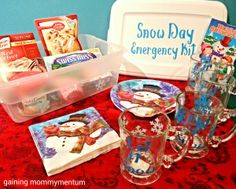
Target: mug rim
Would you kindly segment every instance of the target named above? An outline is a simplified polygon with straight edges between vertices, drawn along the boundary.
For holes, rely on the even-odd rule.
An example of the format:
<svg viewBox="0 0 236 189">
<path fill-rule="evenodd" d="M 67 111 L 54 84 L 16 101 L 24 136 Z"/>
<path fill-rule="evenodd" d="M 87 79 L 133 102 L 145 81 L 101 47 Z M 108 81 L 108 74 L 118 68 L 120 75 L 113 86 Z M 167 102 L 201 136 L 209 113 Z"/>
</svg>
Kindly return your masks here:
<svg viewBox="0 0 236 189">
<path fill-rule="evenodd" d="M 133 133 L 127 129 L 125 127 L 123 123 L 122 122 L 122 118 L 125 113 L 129 112 L 133 114 L 134 115 L 130 110 L 131 110 L 138 107 L 146 107 L 151 108 L 153 107 L 145 106 L 136 106 L 134 107 L 128 108 L 121 112 L 118 118 L 118 121 L 119 129 L 122 129 L 123 130 L 131 136 L 133 136 L 137 138 L 157 138 L 168 133 L 171 127 L 171 121 L 167 114 L 161 111 L 156 111 L 158 112 L 153 115 L 155 116 L 159 114 L 160 114 L 164 115 L 167 120 L 167 126 L 165 130 L 164 131 L 160 131 L 160 133 L 153 135 L 149 136 L 151 135 L 141 135 Z"/>
</svg>

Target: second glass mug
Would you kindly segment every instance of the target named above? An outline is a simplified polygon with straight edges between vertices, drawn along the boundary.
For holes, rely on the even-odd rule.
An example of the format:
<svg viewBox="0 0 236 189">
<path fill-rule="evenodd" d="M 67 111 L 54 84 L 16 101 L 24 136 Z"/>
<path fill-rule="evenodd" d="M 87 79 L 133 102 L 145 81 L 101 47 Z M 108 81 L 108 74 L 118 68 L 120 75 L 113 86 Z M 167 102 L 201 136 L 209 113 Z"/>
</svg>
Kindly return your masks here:
<svg viewBox="0 0 236 189">
<path fill-rule="evenodd" d="M 218 135 L 215 131 L 218 126 L 220 116 L 223 114 L 224 107 L 219 98 L 215 97 L 203 92 L 193 92 L 189 91 L 180 93 L 177 97 L 176 103 L 176 107 L 175 120 L 176 124 L 184 126 L 189 129 L 192 133 L 193 137 L 193 142 L 191 146 L 186 154 L 186 157 L 191 158 L 198 159 L 203 157 L 207 155 L 210 147 L 217 147 L 215 142 L 212 142 L 217 138 L 227 138 L 235 133 L 230 129 L 227 130 L 225 135 Z M 172 142 L 172 146 L 177 149 L 181 147 Z M 217 141 L 217 144 L 224 141 L 225 140 Z"/>
<path fill-rule="evenodd" d="M 121 141 L 120 149 L 121 165 L 120 163 L 121 175 L 129 181 L 135 184 L 143 185 L 150 184 L 158 180 L 161 175 L 161 171 L 162 167 L 169 168 L 173 162 L 180 160 L 184 156 L 188 149 L 189 143 L 191 140 L 191 135 L 187 128 L 181 127 L 172 127 L 170 120 L 166 114 L 156 111 L 152 108 L 148 107 L 133 107 L 122 112 L 118 119 L 120 129 L 120 133 Z M 167 139 L 173 141 L 179 145 L 182 149 L 171 152 L 167 155 L 165 151 L 166 147 Z M 172 147 L 169 145 L 170 149 Z"/>
<path fill-rule="evenodd" d="M 235 97 L 236 93 L 236 79 L 232 76 L 228 75 L 227 77 L 223 78 L 219 77 L 219 75 L 217 72 L 210 70 L 203 72 L 201 76 L 201 79 L 196 82 L 195 91 L 203 92 L 209 95 L 215 96 L 216 97 L 220 100 L 223 105 L 222 112 L 218 120 L 218 124 L 217 128 L 223 128 L 221 129 L 227 128 L 227 132 L 223 131 L 226 133 L 224 135 L 220 136 L 214 136 L 212 139 L 212 143 L 213 147 L 217 147 L 220 143 L 225 142 L 231 139 L 236 133 L 236 124 L 234 118 L 235 120 L 236 114 L 236 107 L 232 107 L 230 103 L 229 102 L 230 97 Z"/>
</svg>

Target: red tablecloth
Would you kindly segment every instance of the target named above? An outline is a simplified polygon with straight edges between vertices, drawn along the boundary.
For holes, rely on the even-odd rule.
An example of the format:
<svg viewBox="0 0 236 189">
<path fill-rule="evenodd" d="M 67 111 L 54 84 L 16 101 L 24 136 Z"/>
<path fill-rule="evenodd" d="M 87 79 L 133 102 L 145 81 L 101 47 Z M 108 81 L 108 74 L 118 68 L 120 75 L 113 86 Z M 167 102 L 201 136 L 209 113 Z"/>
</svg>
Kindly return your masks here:
<svg viewBox="0 0 236 189">
<path fill-rule="evenodd" d="M 35 123 L 41 122 L 86 108 L 91 106 L 95 107 L 110 125 L 114 129 L 119 133 L 117 119 L 120 112 L 113 104 L 110 98 L 110 89 L 69 106 L 40 117 L 34 119 L 21 124 L 14 123 L 0 106 L 0 177 L 1 181 L 0 186 L 7 188 L 23 188 L 27 186 L 30 188 L 117 188 L 137 188 L 141 187 L 130 183 L 124 179 L 120 173 L 119 164 L 120 162 L 119 149 L 115 149 L 92 160 L 82 164 L 64 172 L 51 177 L 47 176 L 37 150 L 29 132 L 28 126 Z M 216 149 L 211 149 L 208 155 L 204 158 L 197 160 L 185 158 L 175 164 L 169 169 L 163 169 L 161 178 L 153 184 L 140 188 L 173 188 L 220 189 L 226 188 L 231 189 L 236 188 L 236 136 L 228 142 L 223 144 Z M 186 83 L 181 81 L 167 81 L 177 86 L 182 90 L 184 90 Z M 120 76 L 120 81 L 135 78 L 127 76 Z M 170 116 L 173 116 L 173 112 Z"/>
</svg>

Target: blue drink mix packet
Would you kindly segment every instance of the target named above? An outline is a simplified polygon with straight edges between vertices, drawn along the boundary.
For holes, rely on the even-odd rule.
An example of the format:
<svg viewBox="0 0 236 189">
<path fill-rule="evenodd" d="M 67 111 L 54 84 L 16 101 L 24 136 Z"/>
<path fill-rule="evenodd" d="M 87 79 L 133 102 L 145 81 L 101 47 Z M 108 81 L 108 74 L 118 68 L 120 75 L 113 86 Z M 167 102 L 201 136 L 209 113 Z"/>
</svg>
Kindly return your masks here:
<svg viewBox="0 0 236 189">
<path fill-rule="evenodd" d="M 222 21 L 214 19 L 212 19 L 210 23 L 201 45 L 201 52 L 200 56 L 201 60 L 201 65 L 199 69 L 199 71 L 204 71 L 210 69 L 215 69 L 216 71 L 216 75 L 217 79 L 221 80 L 224 79 L 224 76 L 230 74 L 228 75 L 233 75 L 234 71 L 234 63 L 236 56 L 236 26 L 233 26 L 226 23 Z"/>
<path fill-rule="evenodd" d="M 50 56 L 44 57 L 44 61 L 47 68 L 47 71 L 49 71 L 65 67 L 70 65 L 79 63 L 83 62 L 102 56 L 101 52 L 100 52 L 99 48 L 91 48 L 93 49 L 89 49 L 81 51 L 76 51 L 71 53 L 61 54 Z"/>
</svg>

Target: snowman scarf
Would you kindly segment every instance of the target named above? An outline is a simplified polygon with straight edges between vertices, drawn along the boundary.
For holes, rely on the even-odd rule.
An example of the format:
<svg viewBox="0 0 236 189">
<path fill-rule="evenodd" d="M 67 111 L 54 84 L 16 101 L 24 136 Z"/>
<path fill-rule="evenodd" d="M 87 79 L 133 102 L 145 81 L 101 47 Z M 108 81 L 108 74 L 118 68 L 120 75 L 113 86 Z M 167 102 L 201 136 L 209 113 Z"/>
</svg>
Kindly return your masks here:
<svg viewBox="0 0 236 189">
<path fill-rule="evenodd" d="M 101 120 L 99 120 L 95 122 L 90 126 L 86 125 L 77 129 L 74 131 L 64 131 L 60 130 L 60 127 L 53 125 L 44 127 L 44 133 L 45 133 L 47 137 L 55 136 L 60 137 L 78 137 L 78 139 L 77 141 L 70 152 L 73 153 L 80 153 L 82 150 L 85 143 L 88 145 L 93 145 L 99 137 L 94 138 L 90 137 L 91 134 L 97 130 L 101 128 L 104 128 L 109 127 Z"/>
<path fill-rule="evenodd" d="M 159 98 L 149 101 L 144 101 L 137 99 L 134 98 L 134 94 L 126 91 L 119 91 L 118 94 L 119 100 L 122 101 L 128 101 L 133 104 L 137 104 L 143 106 L 150 107 L 154 107 L 158 110 L 163 111 L 167 108 L 175 104 L 175 97 L 170 97 L 172 98 L 166 99 Z"/>
</svg>

